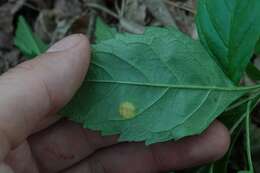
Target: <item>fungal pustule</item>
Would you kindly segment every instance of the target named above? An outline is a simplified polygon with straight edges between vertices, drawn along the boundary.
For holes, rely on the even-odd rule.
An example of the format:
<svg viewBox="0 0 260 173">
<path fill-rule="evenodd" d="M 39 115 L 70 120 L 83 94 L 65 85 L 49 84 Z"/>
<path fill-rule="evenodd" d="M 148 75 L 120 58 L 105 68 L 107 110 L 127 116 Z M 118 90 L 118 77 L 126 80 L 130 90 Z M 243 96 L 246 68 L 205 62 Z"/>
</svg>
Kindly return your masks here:
<svg viewBox="0 0 260 173">
<path fill-rule="evenodd" d="M 122 102 L 119 107 L 119 112 L 120 116 L 124 118 L 125 119 L 131 119 L 135 117 L 136 115 L 136 108 L 133 103 L 126 101 L 127 102 Z"/>
</svg>

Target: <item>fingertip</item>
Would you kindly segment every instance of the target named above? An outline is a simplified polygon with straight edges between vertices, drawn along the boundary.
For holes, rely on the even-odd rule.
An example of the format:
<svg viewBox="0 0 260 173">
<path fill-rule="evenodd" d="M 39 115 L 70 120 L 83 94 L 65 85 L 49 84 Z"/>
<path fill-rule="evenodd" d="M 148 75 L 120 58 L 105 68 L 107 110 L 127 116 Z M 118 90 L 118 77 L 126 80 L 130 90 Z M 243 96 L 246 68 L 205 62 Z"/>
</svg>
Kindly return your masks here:
<svg viewBox="0 0 260 173">
<path fill-rule="evenodd" d="M 81 48 L 85 49 L 89 49 L 90 45 L 89 41 L 86 35 L 82 34 L 73 34 L 69 36 L 64 38 L 53 45 L 47 50 L 47 53 L 57 52 L 69 50 L 76 48 L 82 49 Z"/>
<path fill-rule="evenodd" d="M 164 171 L 173 169 L 174 170 L 179 170 L 183 169 L 197 166 L 210 163 L 219 159 L 224 156 L 227 151 L 229 147 L 230 142 L 230 138 L 229 133 L 226 127 L 219 121 L 214 121 L 201 135 L 193 136 L 181 139 L 175 142 L 170 142 L 163 144 L 157 144 L 152 146 L 152 150 L 154 157 L 159 169 Z"/>
<path fill-rule="evenodd" d="M 207 136 L 208 140 L 209 141 L 212 148 L 211 157 L 209 154 L 209 159 L 210 161 L 214 161 L 218 160 L 224 156 L 228 150 L 230 145 L 230 141 L 231 141 L 229 132 L 227 128 L 219 121 L 215 121 L 208 129 L 205 134 Z M 206 140 L 205 141 L 206 143 Z"/>
<path fill-rule="evenodd" d="M 52 59 L 56 56 L 59 62 L 60 60 L 60 64 L 69 65 L 67 66 L 61 66 L 61 69 L 62 67 L 71 68 L 66 71 L 70 71 L 70 69 L 79 69 L 79 74 L 83 74 L 83 78 L 84 77 L 90 61 L 90 51 L 91 53 L 89 40 L 86 35 L 80 34 L 73 34 L 59 41 L 52 46 L 47 50 L 46 54 L 43 54 L 40 58 Z"/>
<path fill-rule="evenodd" d="M 46 54 L 44 54 L 38 58 L 40 62 L 40 59 L 46 59 L 42 61 L 42 67 L 47 67 L 42 69 L 42 73 L 41 71 L 42 78 L 46 78 L 47 83 L 54 86 L 48 88 L 53 89 L 52 101 L 56 104 L 59 109 L 66 104 L 70 100 L 81 85 L 86 75 L 90 61 L 90 44 L 88 39 L 85 35 L 81 34 L 74 34 L 63 39 L 55 44 L 48 50 Z M 52 78 L 50 74 L 55 74 Z"/>
</svg>

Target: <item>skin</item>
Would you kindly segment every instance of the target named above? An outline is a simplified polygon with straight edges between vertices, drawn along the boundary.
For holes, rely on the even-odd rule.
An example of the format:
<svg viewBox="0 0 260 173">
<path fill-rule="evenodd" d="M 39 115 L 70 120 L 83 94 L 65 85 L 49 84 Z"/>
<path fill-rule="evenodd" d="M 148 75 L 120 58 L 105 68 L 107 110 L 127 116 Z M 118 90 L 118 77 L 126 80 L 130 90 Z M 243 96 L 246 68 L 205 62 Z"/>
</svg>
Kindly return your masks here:
<svg viewBox="0 0 260 173">
<path fill-rule="evenodd" d="M 201 135 L 190 137 L 174 142 L 163 143 L 145 147 L 143 143 L 117 143 L 117 136 L 101 137 L 99 133 L 87 130 L 82 128 L 78 125 L 65 120 L 59 120 L 59 118 L 55 113 L 65 105 L 72 97 L 79 87 L 86 74 L 90 59 L 90 49 L 88 39 L 82 35 L 72 35 L 57 43 L 49 49 L 47 53 L 33 60 L 21 64 L 1 76 L 0 77 L 0 173 L 55 173 L 59 172 L 66 173 L 77 173 L 81 172 L 90 173 L 157 173 L 172 170 L 176 170 L 188 168 L 216 160 L 223 156 L 227 150 L 230 142 L 229 134 L 227 130 L 220 122 L 216 121 Z"/>
</svg>

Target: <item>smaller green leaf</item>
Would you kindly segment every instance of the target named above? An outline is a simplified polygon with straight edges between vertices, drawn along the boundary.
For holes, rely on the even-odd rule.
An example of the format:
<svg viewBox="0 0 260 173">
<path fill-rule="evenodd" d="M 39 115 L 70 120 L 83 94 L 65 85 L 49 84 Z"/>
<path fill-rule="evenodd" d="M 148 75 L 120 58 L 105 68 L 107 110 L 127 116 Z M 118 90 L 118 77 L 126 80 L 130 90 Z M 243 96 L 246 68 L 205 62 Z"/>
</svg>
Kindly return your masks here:
<svg viewBox="0 0 260 173">
<path fill-rule="evenodd" d="M 24 17 L 20 16 L 18 20 L 18 23 L 16 32 L 15 41 L 14 39 L 15 44 L 28 59 L 31 59 L 41 54 L 46 51 L 48 47 L 38 36 L 33 33 L 30 27 L 26 21 Z"/>
<path fill-rule="evenodd" d="M 95 31 L 96 43 L 114 38 L 117 32 L 115 28 L 112 28 L 107 25 L 102 19 L 98 17 L 96 21 L 96 29 Z"/>
<path fill-rule="evenodd" d="M 196 23 L 198 30 L 200 40 L 204 46 L 211 56 L 215 59 L 232 81 L 238 84 L 254 52 L 256 44 L 259 38 L 260 28 L 260 23 L 258 19 L 260 18 L 259 8 L 260 8 L 260 0 L 200 0 L 198 2 L 198 10 Z"/>
</svg>

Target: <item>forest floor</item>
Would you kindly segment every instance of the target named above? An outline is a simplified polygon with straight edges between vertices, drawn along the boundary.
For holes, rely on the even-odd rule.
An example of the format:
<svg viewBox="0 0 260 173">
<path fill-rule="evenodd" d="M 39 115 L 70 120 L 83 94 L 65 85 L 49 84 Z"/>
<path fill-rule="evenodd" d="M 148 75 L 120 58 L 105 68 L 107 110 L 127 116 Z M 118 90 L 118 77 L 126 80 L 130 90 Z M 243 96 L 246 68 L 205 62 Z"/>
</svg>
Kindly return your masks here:
<svg viewBox="0 0 260 173">
<path fill-rule="evenodd" d="M 126 0 L 122 2 L 114 0 L 33 0 L 0 0 L 0 74 L 22 61 L 19 51 L 14 47 L 13 40 L 18 16 L 23 15 L 29 22 L 35 33 L 43 39 L 47 43 L 52 43 L 72 33 L 82 33 L 87 34 L 91 39 L 95 26 L 95 20 L 98 15 L 109 24 L 115 27 L 120 31 L 126 31 L 134 33 L 138 33 L 142 32 L 145 26 L 164 26 L 175 25 L 182 31 L 196 38 L 196 31 L 194 23 L 194 17 L 196 12 L 195 4 L 195 0 L 181 1 L 173 0 L 175 1 L 166 0 L 164 4 L 163 1 L 151 0 Z"/>
</svg>

